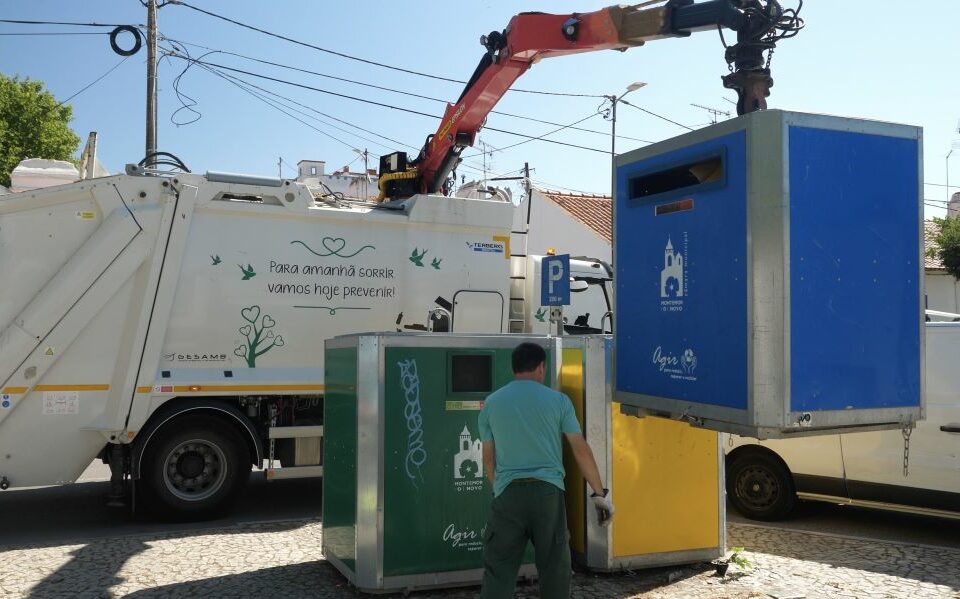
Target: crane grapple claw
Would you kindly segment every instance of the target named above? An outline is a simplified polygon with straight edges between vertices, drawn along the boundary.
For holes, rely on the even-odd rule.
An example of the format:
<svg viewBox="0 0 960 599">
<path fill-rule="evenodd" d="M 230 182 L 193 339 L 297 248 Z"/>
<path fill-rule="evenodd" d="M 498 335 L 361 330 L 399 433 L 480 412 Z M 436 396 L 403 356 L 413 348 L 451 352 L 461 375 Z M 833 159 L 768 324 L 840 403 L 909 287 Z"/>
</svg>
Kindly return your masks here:
<svg viewBox="0 0 960 599">
<path fill-rule="evenodd" d="M 738 71 L 722 77 L 724 88 L 736 90 L 738 96 L 737 109 L 737 114 L 742 115 L 752 112 L 767 109 L 766 99 L 770 94 L 770 89 L 773 85 L 773 80 L 769 69 L 760 69 L 756 70 L 746 70 Z"/>
</svg>

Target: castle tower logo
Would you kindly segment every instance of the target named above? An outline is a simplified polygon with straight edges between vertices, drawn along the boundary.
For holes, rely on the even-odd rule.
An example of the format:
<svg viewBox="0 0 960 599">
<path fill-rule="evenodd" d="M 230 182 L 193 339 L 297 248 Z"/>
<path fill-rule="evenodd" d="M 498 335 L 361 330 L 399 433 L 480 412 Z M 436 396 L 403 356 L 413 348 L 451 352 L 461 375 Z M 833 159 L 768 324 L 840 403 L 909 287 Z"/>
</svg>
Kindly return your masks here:
<svg viewBox="0 0 960 599">
<path fill-rule="evenodd" d="M 473 439 L 468 427 L 465 425 L 459 437 L 459 450 L 454 457 L 454 479 L 479 479 L 483 478 L 482 444 L 479 438 Z"/>
<path fill-rule="evenodd" d="M 660 278 L 661 298 L 666 299 L 676 299 L 683 298 L 685 293 L 685 269 L 684 257 L 679 251 L 674 249 L 671 238 L 669 237 L 665 248 L 664 263 Z"/>
</svg>

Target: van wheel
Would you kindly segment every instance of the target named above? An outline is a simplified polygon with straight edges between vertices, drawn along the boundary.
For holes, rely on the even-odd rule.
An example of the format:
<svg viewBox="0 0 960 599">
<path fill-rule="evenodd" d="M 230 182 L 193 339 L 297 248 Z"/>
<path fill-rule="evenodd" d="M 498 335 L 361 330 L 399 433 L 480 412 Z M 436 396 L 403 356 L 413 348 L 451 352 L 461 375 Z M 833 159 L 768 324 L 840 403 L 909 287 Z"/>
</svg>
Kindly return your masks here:
<svg viewBox="0 0 960 599">
<path fill-rule="evenodd" d="M 251 467 L 245 442 L 235 429 L 215 418 L 203 416 L 188 416 L 168 422 L 151 442 L 144 457 L 141 481 L 144 488 L 144 500 L 153 512 L 162 517 L 185 520 L 195 520 L 211 518 L 223 513 L 231 507 L 249 478 Z"/>
<path fill-rule="evenodd" d="M 783 519 L 792 511 L 796 503 L 796 494 L 792 476 L 788 469 L 776 458 L 762 453 L 753 452 L 737 456 L 729 465 L 727 472 L 727 493 L 735 508 L 746 517 L 754 520 L 771 521 Z"/>
</svg>

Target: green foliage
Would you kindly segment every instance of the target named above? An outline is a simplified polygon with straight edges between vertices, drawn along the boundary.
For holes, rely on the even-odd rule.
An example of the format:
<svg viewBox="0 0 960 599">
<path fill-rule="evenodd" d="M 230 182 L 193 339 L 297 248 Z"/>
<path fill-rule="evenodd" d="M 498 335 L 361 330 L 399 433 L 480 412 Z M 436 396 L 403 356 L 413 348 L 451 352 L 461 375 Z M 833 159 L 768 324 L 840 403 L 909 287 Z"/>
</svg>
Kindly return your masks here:
<svg viewBox="0 0 960 599">
<path fill-rule="evenodd" d="M 934 218 L 935 231 L 932 237 L 933 246 L 926 251 L 929 256 L 939 259 L 943 264 L 946 270 L 960 281 L 960 218 L 948 218 Z"/>
<path fill-rule="evenodd" d="M 58 106 L 55 97 L 46 90 L 42 82 L 8 77 L 0 73 L 0 185 L 9 186 L 11 172 L 24 157 L 63 160 L 69 160 L 79 147 L 80 139 L 67 125 L 72 117 L 72 108 L 68 105 Z"/>
<path fill-rule="evenodd" d="M 739 569 L 746 570 L 752 568 L 752 563 L 747 558 L 742 555 L 745 550 L 744 547 L 734 547 L 732 550 L 732 554 L 727 562 L 735 564 Z"/>
</svg>

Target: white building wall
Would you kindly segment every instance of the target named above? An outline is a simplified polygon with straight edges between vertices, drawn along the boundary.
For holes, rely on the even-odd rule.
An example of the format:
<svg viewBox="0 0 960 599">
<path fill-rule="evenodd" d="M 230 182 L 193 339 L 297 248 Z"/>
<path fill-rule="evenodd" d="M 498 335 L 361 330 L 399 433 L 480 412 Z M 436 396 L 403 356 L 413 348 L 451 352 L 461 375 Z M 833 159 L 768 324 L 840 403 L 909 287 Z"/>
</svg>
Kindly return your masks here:
<svg viewBox="0 0 960 599">
<path fill-rule="evenodd" d="M 573 256 L 585 256 L 599 259 L 609 263 L 612 259 L 611 246 L 606 240 L 534 189 L 527 254 L 545 254 L 548 248 L 555 248 L 558 254 L 569 254 Z M 527 201 L 525 197 L 516 213 L 514 231 L 522 231 L 527 214 Z M 512 251 L 519 251 L 521 241 L 515 235 L 512 244 Z"/>
<path fill-rule="evenodd" d="M 927 309 L 956 313 L 960 313 L 960 283 L 951 275 L 945 271 L 933 270 L 927 270 L 925 279 L 927 300 Z"/>
</svg>

